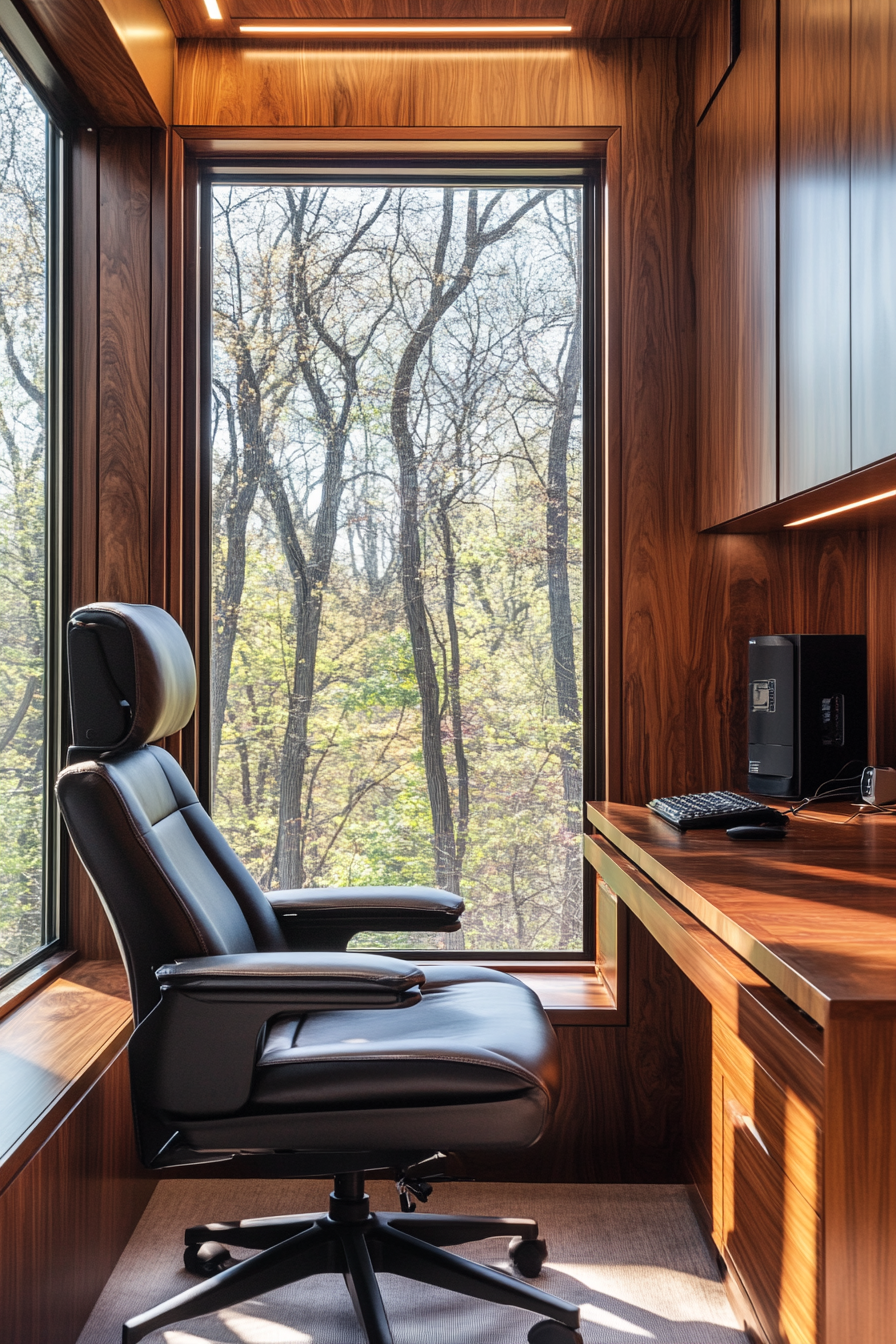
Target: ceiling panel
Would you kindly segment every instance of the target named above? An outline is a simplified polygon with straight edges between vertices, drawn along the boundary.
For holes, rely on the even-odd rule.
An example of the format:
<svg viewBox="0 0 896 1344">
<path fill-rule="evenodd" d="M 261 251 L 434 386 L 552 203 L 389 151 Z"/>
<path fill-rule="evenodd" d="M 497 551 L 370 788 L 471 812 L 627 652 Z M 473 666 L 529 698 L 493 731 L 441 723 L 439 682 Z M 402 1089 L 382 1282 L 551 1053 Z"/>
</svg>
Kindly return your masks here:
<svg viewBox="0 0 896 1344">
<path fill-rule="evenodd" d="M 217 22 L 209 19 L 203 0 L 161 0 L 164 8 L 178 37 L 234 38 L 239 35 L 239 21 L 282 21 L 339 19 L 502 20 L 564 21 L 572 25 L 572 35 L 594 38 L 694 36 L 702 0 L 218 0 L 223 19 Z"/>
</svg>

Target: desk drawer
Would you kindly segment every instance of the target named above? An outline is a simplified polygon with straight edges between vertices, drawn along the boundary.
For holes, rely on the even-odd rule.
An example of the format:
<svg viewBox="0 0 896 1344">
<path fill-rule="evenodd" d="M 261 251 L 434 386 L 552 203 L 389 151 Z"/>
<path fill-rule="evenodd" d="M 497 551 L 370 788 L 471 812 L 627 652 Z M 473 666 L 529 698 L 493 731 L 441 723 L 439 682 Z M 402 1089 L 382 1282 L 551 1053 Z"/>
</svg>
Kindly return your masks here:
<svg viewBox="0 0 896 1344">
<path fill-rule="evenodd" d="M 822 1213 L 821 1131 L 815 1112 L 789 1087 L 782 1086 L 759 1062 L 751 1051 L 721 1023 L 715 1022 L 713 1030 L 714 1072 L 719 1072 L 726 1080 L 724 1123 L 751 1134 L 755 1142 L 782 1171 L 816 1213 Z"/>
<path fill-rule="evenodd" d="M 738 1273 L 771 1340 L 789 1344 L 816 1344 L 818 1337 L 820 1243 L 820 1218 L 769 1154 L 758 1129 L 742 1122 L 742 1103 L 725 1082 L 724 1089 L 724 1216 L 723 1249 Z"/>
<path fill-rule="evenodd" d="M 819 1336 L 821 1228 L 821 1134 L 815 1113 L 792 1090 L 779 1084 L 761 1065 L 741 1040 L 716 1020 L 713 1027 L 713 1090 L 714 1220 L 716 1240 L 740 1278 L 768 1338 L 776 1344 L 816 1344 Z"/>
</svg>

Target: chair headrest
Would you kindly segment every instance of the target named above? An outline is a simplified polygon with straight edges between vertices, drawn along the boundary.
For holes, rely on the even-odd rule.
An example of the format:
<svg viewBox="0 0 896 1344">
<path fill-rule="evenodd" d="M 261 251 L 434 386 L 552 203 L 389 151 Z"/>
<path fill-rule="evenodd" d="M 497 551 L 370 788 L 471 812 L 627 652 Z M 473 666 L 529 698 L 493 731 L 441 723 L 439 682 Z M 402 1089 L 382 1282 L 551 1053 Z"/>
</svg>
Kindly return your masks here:
<svg viewBox="0 0 896 1344">
<path fill-rule="evenodd" d="M 193 712 L 196 695 L 195 665 L 187 639 L 176 621 L 158 606 L 117 603 L 94 603 L 74 611 L 68 625 L 68 659 L 74 750 L 101 752 L 133 750 L 172 734 L 186 725 Z"/>
</svg>

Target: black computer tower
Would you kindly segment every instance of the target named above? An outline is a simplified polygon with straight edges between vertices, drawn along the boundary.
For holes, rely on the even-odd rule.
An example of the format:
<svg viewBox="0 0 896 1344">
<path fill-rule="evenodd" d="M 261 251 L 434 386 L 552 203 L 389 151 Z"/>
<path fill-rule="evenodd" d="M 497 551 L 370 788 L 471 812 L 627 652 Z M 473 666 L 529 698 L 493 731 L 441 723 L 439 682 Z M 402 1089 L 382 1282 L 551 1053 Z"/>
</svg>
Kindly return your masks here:
<svg viewBox="0 0 896 1344">
<path fill-rule="evenodd" d="M 753 636 L 749 639 L 748 756 L 748 786 L 751 792 L 791 798 L 811 797 L 820 785 L 842 773 L 845 778 L 858 774 L 867 762 L 867 672 L 865 635 L 790 635 Z"/>
</svg>

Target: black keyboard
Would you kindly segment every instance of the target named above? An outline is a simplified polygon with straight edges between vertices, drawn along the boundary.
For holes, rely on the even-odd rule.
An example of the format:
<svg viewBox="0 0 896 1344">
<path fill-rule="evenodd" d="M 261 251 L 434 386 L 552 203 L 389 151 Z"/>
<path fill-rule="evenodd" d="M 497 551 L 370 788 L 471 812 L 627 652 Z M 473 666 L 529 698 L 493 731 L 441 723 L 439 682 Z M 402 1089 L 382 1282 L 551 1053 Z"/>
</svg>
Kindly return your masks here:
<svg viewBox="0 0 896 1344">
<path fill-rule="evenodd" d="M 726 828 L 732 825 L 772 823 L 781 826 L 786 825 L 786 817 L 780 812 L 743 795 L 725 791 L 674 796 L 651 800 L 646 806 L 682 831 L 698 828 Z"/>
</svg>

